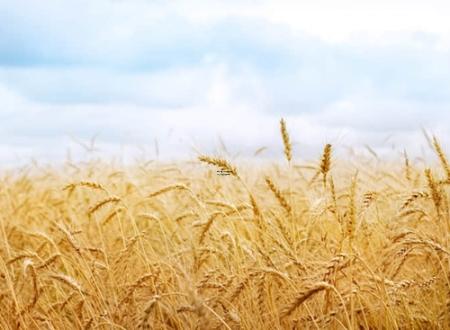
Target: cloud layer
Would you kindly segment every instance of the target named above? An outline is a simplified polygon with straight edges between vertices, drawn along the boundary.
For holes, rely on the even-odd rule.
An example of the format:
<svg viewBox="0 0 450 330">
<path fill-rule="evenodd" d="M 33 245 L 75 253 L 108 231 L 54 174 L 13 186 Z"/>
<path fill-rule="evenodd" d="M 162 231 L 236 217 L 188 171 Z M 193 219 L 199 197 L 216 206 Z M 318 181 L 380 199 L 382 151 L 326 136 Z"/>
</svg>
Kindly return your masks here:
<svg viewBox="0 0 450 330">
<path fill-rule="evenodd" d="M 450 123 L 450 41 L 442 14 L 446 4 L 436 1 L 423 8 L 419 2 L 381 2 L 372 9 L 351 1 L 344 11 L 327 1 L 327 11 L 313 5 L 269 1 L 251 2 L 195 2 L 131 1 L 42 1 L 37 4 L 21 1 L 0 3 L 0 121 L 0 158 L 8 162 L 34 157 L 52 159 L 64 157 L 68 147 L 77 148 L 74 138 L 85 140 L 98 133 L 98 143 L 106 154 L 118 154 L 122 148 L 145 151 L 154 156 L 154 140 L 158 140 L 160 156 L 185 157 L 194 154 L 193 150 L 210 151 L 217 145 L 219 135 L 233 151 L 248 154 L 264 144 L 274 155 L 279 145 L 277 128 L 279 117 L 286 117 L 300 151 L 309 154 L 326 142 L 342 144 L 369 145 L 378 150 L 389 149 L 393 143 L 420 152 L 420 128 L 425 127 L 449 143 L 447 129 Z M 410 15 L 398 16 L 406 9 Z"/>
</svg>

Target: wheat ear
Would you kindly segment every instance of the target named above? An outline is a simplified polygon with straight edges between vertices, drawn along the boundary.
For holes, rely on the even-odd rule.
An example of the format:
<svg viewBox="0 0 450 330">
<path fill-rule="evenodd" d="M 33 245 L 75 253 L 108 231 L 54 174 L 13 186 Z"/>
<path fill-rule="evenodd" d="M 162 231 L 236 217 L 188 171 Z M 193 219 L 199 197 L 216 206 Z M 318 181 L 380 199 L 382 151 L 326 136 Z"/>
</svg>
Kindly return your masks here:
<svg viewBox="0 0 450 330">
<path fill-rule="evenodd" d="M 200 161 L 220 168 L 220 169 L 228 171 L 232 176 L 238 177 L 237 169 L 233 166 L 226 160 L 221 158 L 217 158 L 206 156 L 199 156 L 198 159 Z"/>
<path fill-rule="evenodd" d="M 292 210 L 291 207 L 287 201 L 284 197 L 281 192 L 275 185 L 272 180 L 268 177 L 267 178 L 266 176 L 265 181 L 267 185 L 274 195 L 278 201 L 280 205 L 284 208 L 287 213 L 290 214 Z"/>
<path fill-rule="evenodd" d="M 325 282 L 318 282 L 313 285 L 305 290 L 300 292 L 294 300 L 289 304 L 283 308 L 280 314 L 281 319 L 283 319 L 287 317 L 293 313 L 296 309 L 304 303 L 304 302 L 315 294 L 323 290 L 332 288 L 333 287 L 329 284 Z"/>
<path fill-rule="evenodd" d="M 428 168 L 426 169 L 425 170 L 425 174 L 427 181 L 428 187 L 430 191 L 432 199 L 434 203 L 436 210 L 439 215 L 440 211 L 440 207 L 442 202 L 442 197 L 437 182 L 436 182 L 430 169 Z"/>
<path fill-rule="evenodd" d="M 280 121 L 280 129 L 282 137 L 284 148 L 284 153 L 288 162 L 290 163 L 292 158 L 292 145 L 291 143 L 289 134 L 286 127 L 286 123 L 284 119 L 282 118 Z"/>
<path fill-rule="evenodd" d="M 90 216 L 101 208 L 110 203 L 116 203 L 120 201 L 121 200 L 119 197 L 113 196 L 111 197 L 109 197 L 103 200 L 102 200 L 89 209 L 88 214 L 88 216 Z"/>
<path fill-rule="evenodd" d="M 356 173 L 351 183 L 348 209 L 347 230 L 347 235 L 349 239 L 350 244 L 350 246 L 352 242 L 354 237 L 356 225 L 356 191 L 357 179 L 357 175 Z"/>
<path fill-rule="evenodd" d="M 439 142 L 435 136 L 433 136 L 433 145 L 436 152 L 440 160 L 442 166 L 446 174 L 447 179 L 444 181 L 450 183 L 450 166 L 445 154 L 443 151 Z"/>
<path fill-rule="evenodd" d="M 322 174 L 324 187 L 326 186 L 326 181 L 328 172 L 330 171 L 331 165 L 331 154 L 332 148 L 331 144 L 326 144 L 324 148 L 323 154 L 321 159 L 320 170 Z"/>
</svg>

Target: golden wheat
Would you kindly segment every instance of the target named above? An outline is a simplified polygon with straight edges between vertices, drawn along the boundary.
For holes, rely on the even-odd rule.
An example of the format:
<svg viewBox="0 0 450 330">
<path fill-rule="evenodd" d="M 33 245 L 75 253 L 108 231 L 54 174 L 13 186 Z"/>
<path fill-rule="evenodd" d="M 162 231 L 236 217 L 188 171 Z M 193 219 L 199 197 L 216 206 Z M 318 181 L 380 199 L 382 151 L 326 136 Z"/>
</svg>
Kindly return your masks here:
<svg viewBox="0 0 450 330">
<path fill-rule="evenodd" d="M 409 159 L 405 151 L 395 162 L 383 162 L 373 149 L 373 157 L 350 160 L 339 158 L 340 152 L 325 144 L 319 164 L 303 160 L 301 165 L 293 165 L 292 145 L 285 120 L 280 120 L 280 127 L 284 156 L 289 166 L 270 163 L 239 163 L 239 171 L 229 160 L 201 155 L 195 162 L 139 162 L 129 165 L 96 161 L 51 168 L 36 168 L 31 172 L 18 169 L 0 174 L 0 329 L 296 329 L 450 329 L 448 270 L 450 260 L 448 162 L 443 148 L 435 137 L 430 141 L 439 161 L 438 166 L 426 165 Z M 206 170 L 201 163 L 213 166 L 218 172 Z M 322 179 L 323 185 L 315 184 L 317 178 Z"/>
</svg>

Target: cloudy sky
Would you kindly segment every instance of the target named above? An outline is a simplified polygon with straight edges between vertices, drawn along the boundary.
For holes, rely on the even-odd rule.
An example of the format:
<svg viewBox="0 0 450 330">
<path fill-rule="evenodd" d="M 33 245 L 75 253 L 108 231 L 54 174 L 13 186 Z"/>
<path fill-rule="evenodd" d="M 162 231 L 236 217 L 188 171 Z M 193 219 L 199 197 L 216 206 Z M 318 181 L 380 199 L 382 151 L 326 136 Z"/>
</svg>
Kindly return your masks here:
<svg viewBox="0 0 450 330">
<path fill-rule="evenodd" d="M 188 0 L 53 0 L 0 0 L 0 160 L 5 163 L 23 162 L 33 158 L 48 160 L 64 158 L 69 150 L 74 155 L 86 153 L 80 144 L 88 144 L 94 135 L 99 155 L 143 155 L 147 157 L 176 158 L 193 156 L 196 151 L 211 152 L 223 141 L 231 154 L 251 155 L 258 147 L 267 146 L 269 156 L 281 153 L 278 123 L 280 117 L 286 118 L 295 146 L 296 154 L 301 157 L 320 153 L 323 144 L 329 142 L 339 147 L 368 145 L 381 153 L 406 149 L 418 154 L 426 144 L 421 128 L 439 136 L 446 146 L 450 146 L 448 130 L 450 121 L 450 7 L 446 1 L 360 0 L 326 1 L 248 0 L 206 1 Z"/>
</svg>

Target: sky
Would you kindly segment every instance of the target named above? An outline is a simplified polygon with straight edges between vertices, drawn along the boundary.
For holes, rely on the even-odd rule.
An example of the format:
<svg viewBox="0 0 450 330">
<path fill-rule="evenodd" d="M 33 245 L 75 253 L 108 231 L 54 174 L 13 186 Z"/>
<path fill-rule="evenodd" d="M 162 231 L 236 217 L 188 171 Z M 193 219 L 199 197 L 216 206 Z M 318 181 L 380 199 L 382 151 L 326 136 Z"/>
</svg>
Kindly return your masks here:
<svg viewBox="0 0 450 330">
<path fill-rule="evenodd" d="M 12 1 L 0 0 L 0 161 L 5 164 L 23 163 L 32 159 L 51 161 L 91 154 L 101 157 L 114 156 L 171 159 L 188 158 L 200 153 L 215 153 L 224 144 L 230 156 L 251 156 L 256 149 L 265 146 L 267 156 L 281 157 L 282 149 L 279 134 L 279 119 L 285 118 L 294 143 L 294 153 L 299 159 L 319 155 L 324 143 L 331 143 L 341 150 L 370 148 L 381 154 L 397 154 L 404 149 L 414 155 L 421 155 L 427 146 L 422 129 L 438 136 L 447 151 L 450 147 L 450 28 L 450 5 L 445 1 L 384 1 L 344 1 L 230 0 L 225 1 L 143 0 L 68 0 Z M 95 150 L 87 151 L 93 140 Z"/>
</svg>

